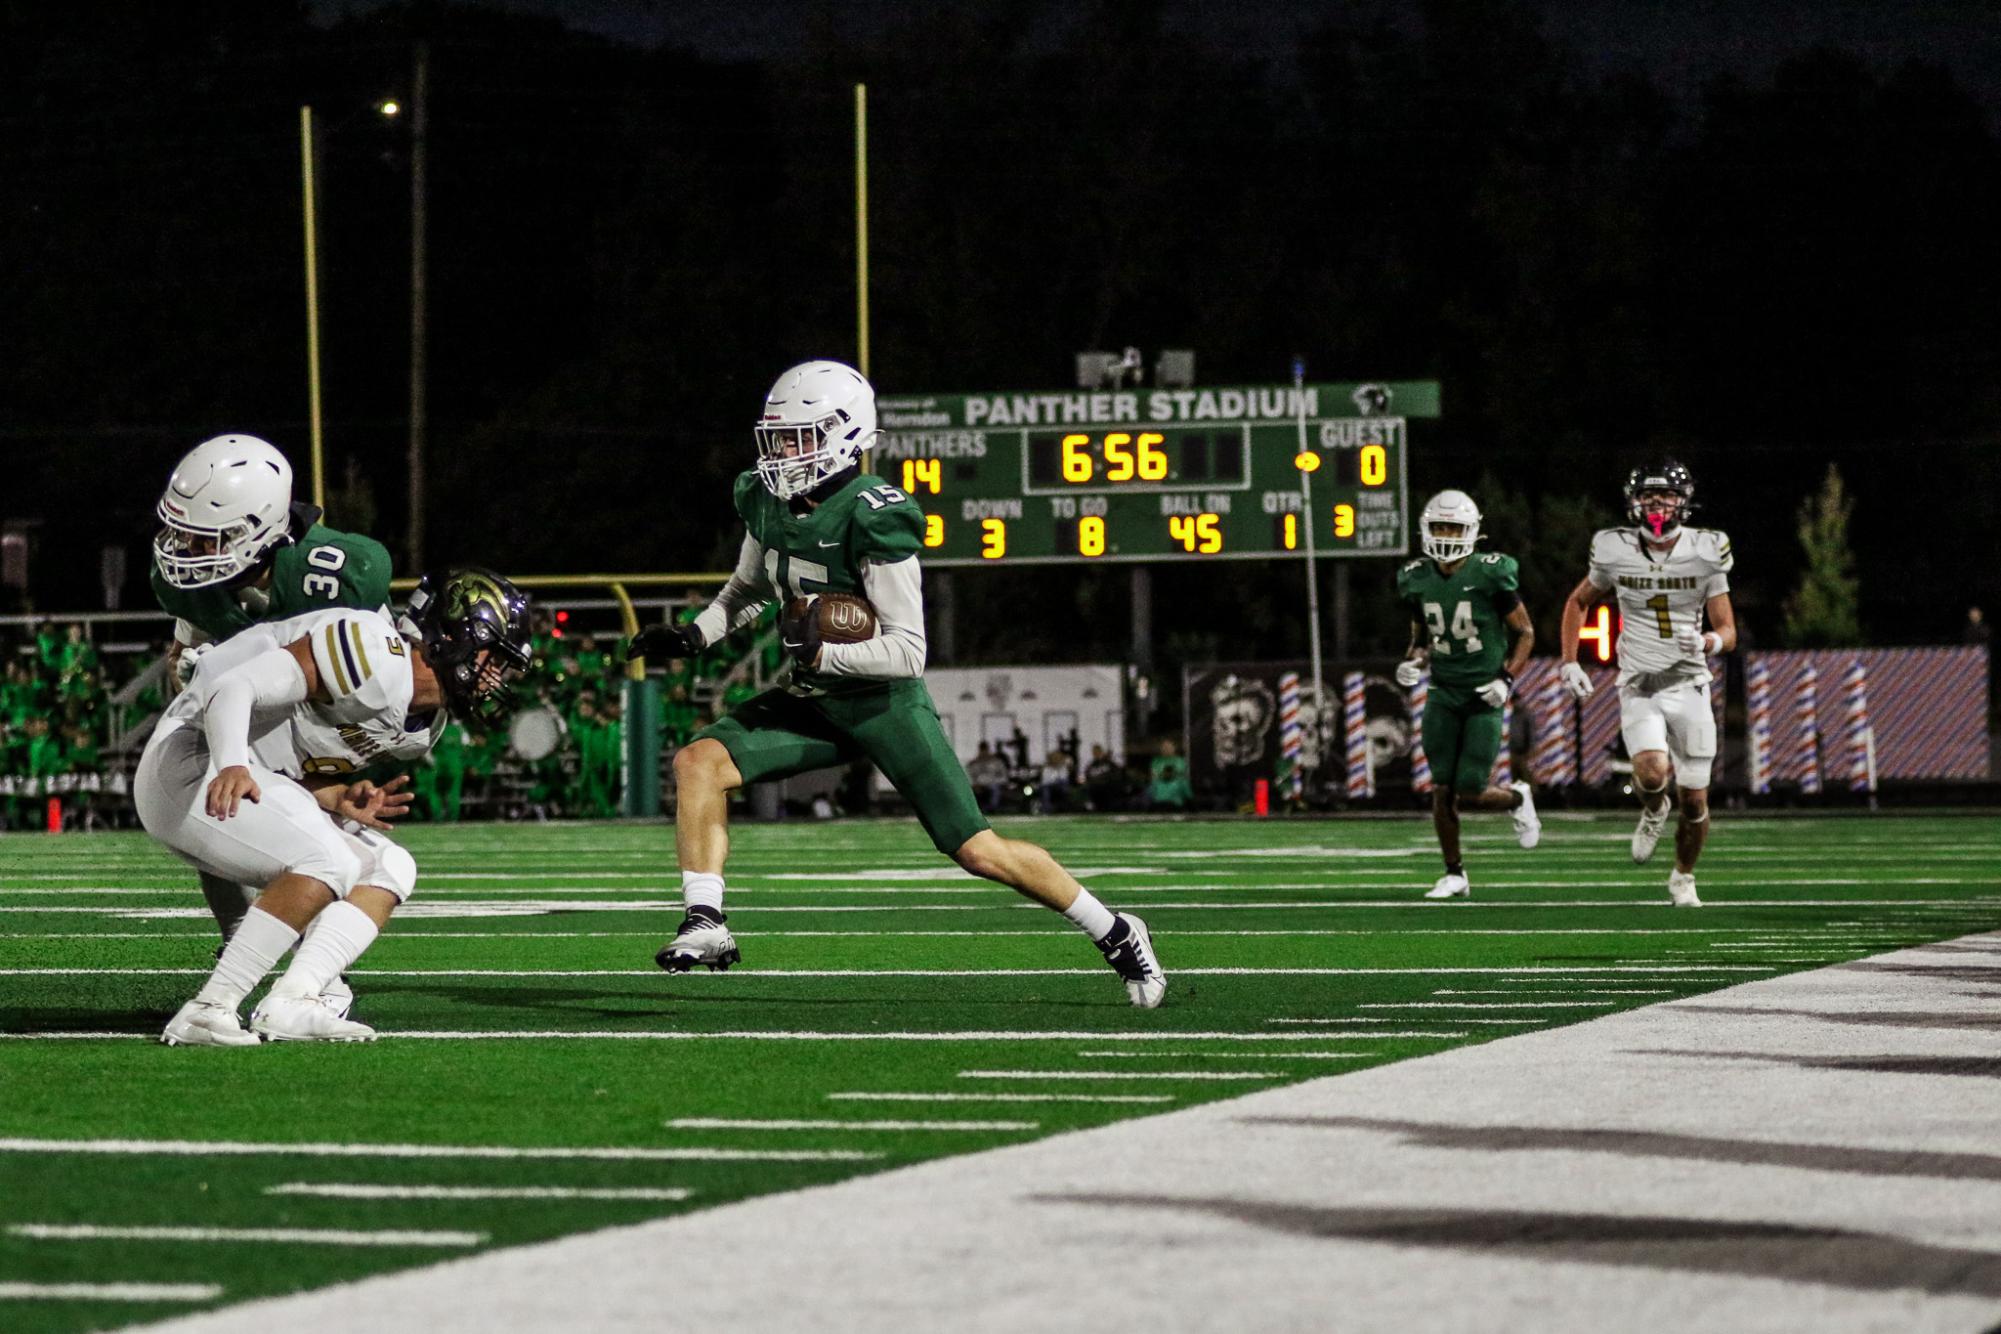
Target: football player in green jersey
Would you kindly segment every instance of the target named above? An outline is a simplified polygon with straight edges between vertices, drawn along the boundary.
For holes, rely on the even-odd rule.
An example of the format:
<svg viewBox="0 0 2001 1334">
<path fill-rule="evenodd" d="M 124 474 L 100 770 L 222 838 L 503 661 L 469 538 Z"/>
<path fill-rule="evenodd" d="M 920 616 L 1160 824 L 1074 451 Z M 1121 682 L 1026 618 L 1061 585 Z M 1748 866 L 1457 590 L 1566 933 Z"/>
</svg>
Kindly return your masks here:
<svg viewBox="0 0 2001 1334">
<path fill-rule="evenodd" d="M 1460 847 L 1460 810 L 1511 811 L 1519 845 L 1526 850 L 1539 842 L 1540 826 L 1529 785 L 1519 780 L 1506 787 L 1489 787 L 1489 778 L 1505 739 L 1503 707 L 1517 674 L 1527 662 L 1535 639 L 1531 619 L 1518 594 L 1518 562 L 1503 553 L 1475 553 L 1481 516 L 1475 502 L 1463 492 L 1448 489 L 1429 499 L 1419 516 L 1422 557 L 1405 564 L 1397 574 L 1397 597 L 1411 610 L 1412 644 L 1394 673 L 1400 686 L 1416 687 L 1428 662 L 1431 680 L 1421 722 L 1421 743 L 1433 775 L 1433 817 L 1446 871 L 1425 897 L 1444 900 L 1471 894 Z"/>
<path fill-rule="evenodd" d="M 176 693 L 191 679 L 195 663 L 206 647 L 251 626 L 330 608 L 381 609 L 389 602 L 391 561 L 385 546 L 367 537 L 321 526 L 317 507 L 292 502 L 292 467 L 279 449 L 256 437 L 232 432 L 203 442 L 179 460 L 155 509 L 162 525 L 154 541 L 151 584 L 160 607 L 177 619 L 167 670 Z M 202 889 L 226 943 L 258 891 L 202 873 Z"/>
<path fill-rule="evenodd" d="M 736 479 L 734 505 L 747 530 L 737 568 L 717 597 L 692 623 L 651 627 L 631 642 L 634 657 L 688 658 L 750 620 L 772 599 L 808 599 L 804 615 L 784 619 L 781 634 L 792 663 L 786 683 L 744 702 L 676 753 L 677 845 L 686 916 L 656 961 L 670 971 L 726 968 L 740 956 L 723 914 L 728 792 L 748 783 L 869 759 L 910 804 L 937 848 L 973 874 L 999 882 L 1062 914 L 1093 940 L 1125 984 L 1133 1005 L 1158 1006 L 1167 985 L 1142 919 L 1108 909 L 1038 845 L 1001 837 L 988 826 L 922 679 L 927 652 L 919 562 L 925 516 L 909 496 L 858 466 L 878 427 L 873 389 L 856 370 L 836 362 L 814 360 L 785 372 L 770 391 L 756 429 L 759 463 Z M 876 611 L 876 634 L 858 643 L 822 643 L 813 596 L 836 591 L 864 596 Z"/>
</svg>

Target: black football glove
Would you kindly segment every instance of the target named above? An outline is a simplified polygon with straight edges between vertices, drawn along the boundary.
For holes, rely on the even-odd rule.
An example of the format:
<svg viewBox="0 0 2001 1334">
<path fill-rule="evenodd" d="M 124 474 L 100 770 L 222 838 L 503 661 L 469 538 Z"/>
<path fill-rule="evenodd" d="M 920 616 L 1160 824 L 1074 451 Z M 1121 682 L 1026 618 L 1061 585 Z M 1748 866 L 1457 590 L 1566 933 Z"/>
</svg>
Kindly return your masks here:
<svg viewBox="0 0 2001 1334">
<path fill-rule="evenodd" d="M 643 658 L 655 661 L 693 657 L 707 645 L 702 632 L 695 624 L 665 623 L 644 628 L 626 643 L 627 659 Z"/>
<path fill-rule="evenodd" d="M 819 622 L 817 596 L 797 600 L 780 620 L 781 642 L 786 652 L 802 665 L 809 668 L 814 665 L 819 655 L 822 643 Z M 792 608 L 798 609 L 795 615 Z"/>
</svg>

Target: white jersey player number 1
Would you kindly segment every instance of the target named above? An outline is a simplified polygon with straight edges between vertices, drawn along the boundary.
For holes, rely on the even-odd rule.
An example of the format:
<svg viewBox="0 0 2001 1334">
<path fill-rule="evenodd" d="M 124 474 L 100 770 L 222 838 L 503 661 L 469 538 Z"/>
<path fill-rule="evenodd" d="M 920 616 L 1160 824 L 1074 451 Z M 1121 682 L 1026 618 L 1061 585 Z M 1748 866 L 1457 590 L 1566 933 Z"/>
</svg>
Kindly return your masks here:
<svg viewBox="0 0 2001 1334">
<path fill-rule="evenodd" d="M 1728 593 L 1733 560 L 1729 536 L 1718 530 L 1682 527 L 1667 549 L 1651 548 L 1636 528 L 1624 527 L 1598 531 L 1592 541 L 1588 578 L 1599 590 L 1615 589 L 1623 622 L 1617 646 L 1621 684 L 1639 677 L 1707 682 L 1711 676 L 1703 655 L 1682 645 L 1699 639 L 1709 598 Z"/>
</svg>

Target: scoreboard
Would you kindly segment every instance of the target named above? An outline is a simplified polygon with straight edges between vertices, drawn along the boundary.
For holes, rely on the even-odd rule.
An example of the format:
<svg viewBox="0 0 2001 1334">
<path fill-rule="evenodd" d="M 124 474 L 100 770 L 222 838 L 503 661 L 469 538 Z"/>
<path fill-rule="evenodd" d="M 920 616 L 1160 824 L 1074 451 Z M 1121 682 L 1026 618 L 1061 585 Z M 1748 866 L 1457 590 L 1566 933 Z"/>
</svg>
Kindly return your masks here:
<svg viewBox="0 0 2001 1334">
<path fill-rule="evenodd" d="M 1363 383 L 896 396 L 877 401 L 882 432 L 873 450 L 872 470 L 914 497 L 926 514 L 923 558 L 928 566 L 949 566 L 1285 558 L 1305 555 L 1309 528 L 1319 555 L 1396 556 L 1408 554 L 1410 521 L 1406 476 L 1409 422 L 1440 415 L 1437 381 Z M 1308 511 L 1302 479 L 1311 472 L 1312 510 Z M 1298 427 L 1303 406 L 1305 450 Z"/>
</svg>

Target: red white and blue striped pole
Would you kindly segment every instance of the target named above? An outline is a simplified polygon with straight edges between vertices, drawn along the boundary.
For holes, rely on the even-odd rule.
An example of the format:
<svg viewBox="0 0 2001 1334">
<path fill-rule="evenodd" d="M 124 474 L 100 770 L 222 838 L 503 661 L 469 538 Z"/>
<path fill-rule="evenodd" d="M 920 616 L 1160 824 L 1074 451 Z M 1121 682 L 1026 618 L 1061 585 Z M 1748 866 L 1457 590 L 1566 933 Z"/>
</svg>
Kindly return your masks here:
<svg viewBox="0 0 2001 1334">
<path fill-rule="evenodd" d="M 1351 671 L 1344 674 L 1344 725 L 1347 763 L 1346 792 L 1349 798 L 1373 797 L 1374 793 L 1373 773 L 1369 761 L 1369 745 L 1366 728 L 1366 694 L 1362 672 Z"/>
<path fill-rule="evenodd" d="M 1870 726 L 1867 696 L 1867 669 L 1859 658 L 1849 665 L 1844 684 L 1847 710 L 1847 764 L 1850 791 L 1874 793 L 1875 789 L 1873 767 L 1870 762 Z"/>
<path fill-rule="evenodd" d="M 1409 705 L 1413 724 L 1411 749 L 1412 781 L 1413 791 L 1421 795 L 1429 793 L 1433 786 L 1433 777 L 1423 745 L 1422 728 L 1424 711 L 1428 703 L 1429 674 L 1428 669 L 1420 673 L 1417 684 L 1410 690 Z"/>
<path fill-rule="evenodd" d="M 1765 795 L 1770 793 L 1774 768 L 1771 684 L 1769 667 L 1761 655 L 1748 655 L 1746 664 L 1747 708 L 1749 739 L 1749 783 L 1753 794 Z"/>
<path fill-rule="evenodd" d="M 1279 678 L 1281 781 L 1281 796 L 1288 801 L 1297 801 L 1303 793 L 1303 733 L 1300 708 L 1300 675 L 1296 672 L 1285 672 Z"/>
<path fill-rule="evenodd" d="M 1539 707 L 1535 709 L 1536 737 L 1532 753 L 1535 782 L 1544 787 L 1568 785 L 1577 781 L 1573 736 L 1576 709 L 1558 674 L 1550 674 L 1541 687 Z"/>
<path fill-rule="evenodd" d="M 1793 767 L 1802 793 L 1816 795 L 1823 791 L 1819 759 L 1819 734 L 1817 710 L 1817 671 L 1809 660 L 1801 665 L 1795 688 L 1797 729 Z"/>
</svg>

